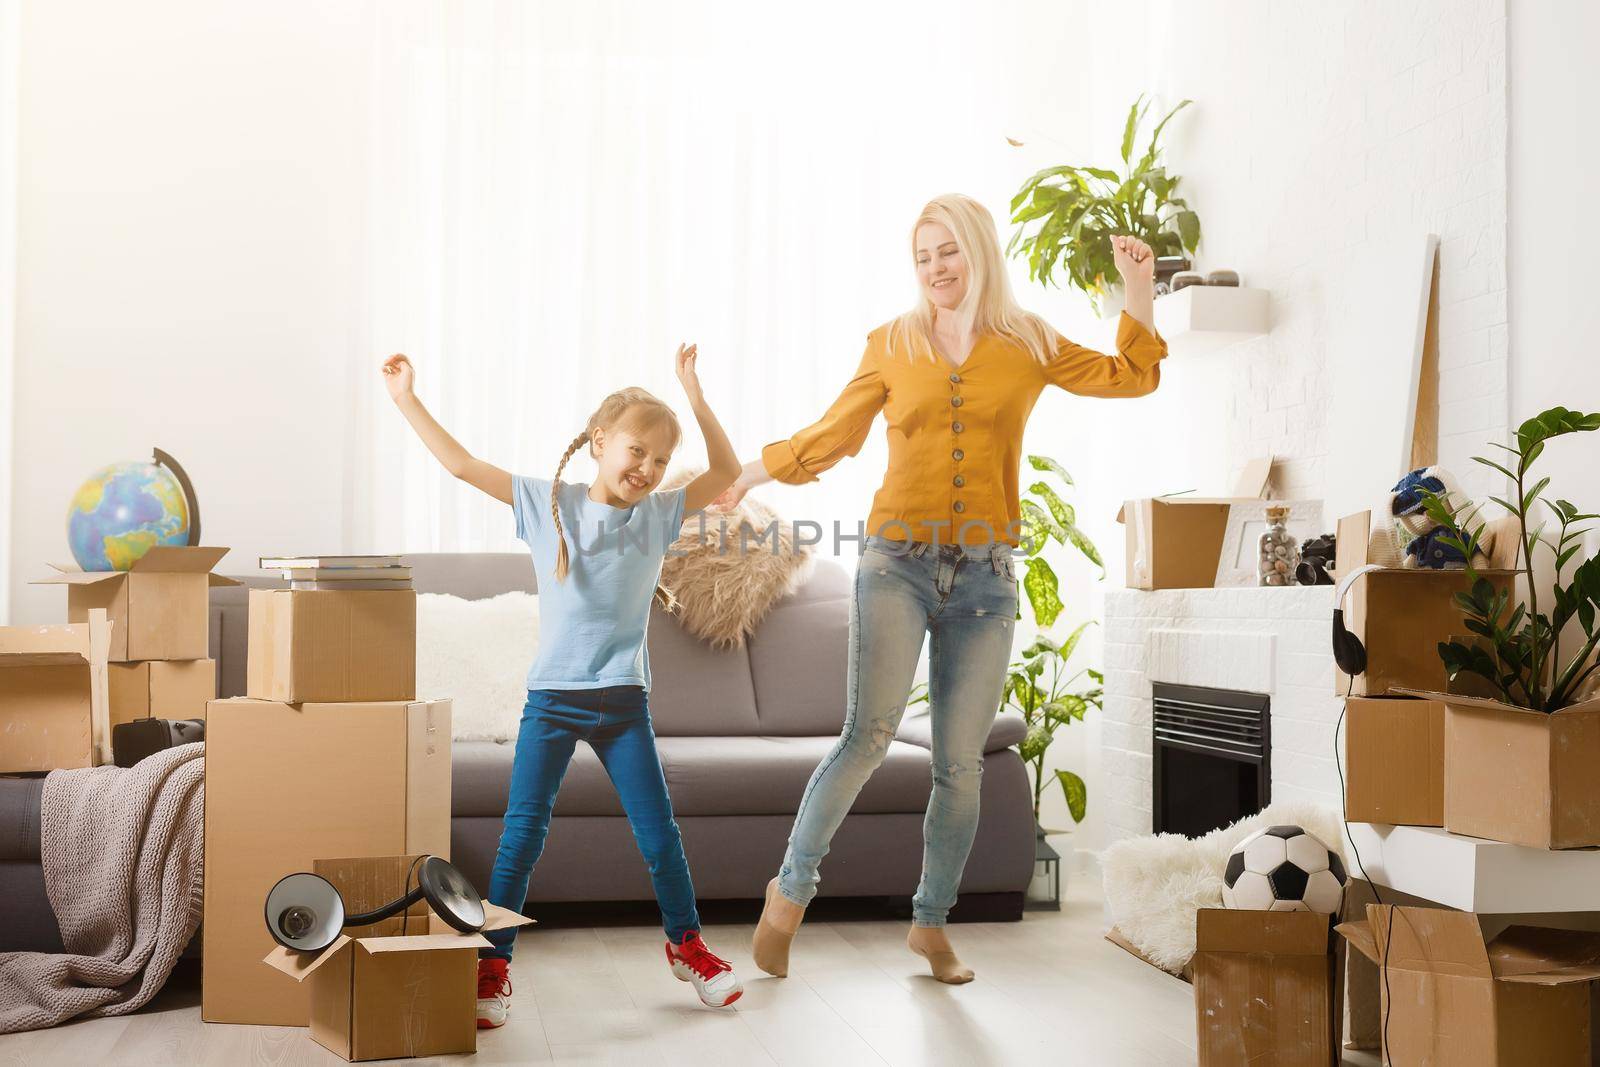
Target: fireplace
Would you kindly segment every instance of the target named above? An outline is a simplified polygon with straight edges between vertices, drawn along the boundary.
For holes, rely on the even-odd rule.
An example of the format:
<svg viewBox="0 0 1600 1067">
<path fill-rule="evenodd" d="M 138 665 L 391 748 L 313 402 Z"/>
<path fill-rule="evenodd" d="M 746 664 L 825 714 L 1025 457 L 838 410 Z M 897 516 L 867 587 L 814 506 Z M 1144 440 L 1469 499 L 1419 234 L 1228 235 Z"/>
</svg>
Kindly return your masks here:
<svg viewBox="0 0 1600 1067">
<path fill-rule="evenodd" d="M 1198 836 L 1257 812 L 1269 803 L 1271 786 L 1269 697 L 1263 693 L 1152 682 L 1152 830 Z"/>
</svg>

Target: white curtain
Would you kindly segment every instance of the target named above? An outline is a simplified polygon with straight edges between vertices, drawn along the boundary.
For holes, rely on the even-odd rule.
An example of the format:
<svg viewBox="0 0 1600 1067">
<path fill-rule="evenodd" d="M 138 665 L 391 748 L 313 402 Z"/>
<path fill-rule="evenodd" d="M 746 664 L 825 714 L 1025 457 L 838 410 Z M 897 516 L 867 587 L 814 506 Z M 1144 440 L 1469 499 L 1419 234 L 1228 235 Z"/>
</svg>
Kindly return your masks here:
<svg viewBox="0 0 1600 1067">
<path fill-rule="evenodd" d="M 16 230 L 20 0 L 0 0 L 0 626 L 10 622 L 13 471 L 17 456 L 13 415 L 16 272 Z"/>
<path fill-rule="evenodd" d="M 987 203 L 1008 237 L 1007 198 L 1039 166 L 1076 159 L 1086 126 L 1080 4 L 818 3 L 798 8 L 688 0 L 671 3 L 396 2 L 379 6 L 374 59 L 367 316 L 348 443 L 354 457 L 347 529 L 360 550 L 515 549 L 507 508 L 450 479 L 421 448 L 387 399 L 376 366 L 387 352 L 406 351 L 417 365 L 419 394 L 443 424 L 476 454 L 516 472 L 551 476 L 561 452 L 605 394 L 626 384 L 646 386 L 679 409 L 687 436 L 673 466 L 704 462 L 704 450 L 672 371 L 678 341 L 698 341 L 707 395 L 744 459 L 818 417 L 854 370 L 867 330 L 909 306 L 914 294 L 908 229 L 930 195 L 959 189 Z M 861 454 L 815 485 L 772 496 L 788 516 L 853 526 L 865 517 L 884 468 L 880 430 Z M 1024 300 L 1049 316 L 1059 307 L 1033 290 Z M 574 459 L 568 478 L 589 478 L 592 464 Z"/>
</svg>

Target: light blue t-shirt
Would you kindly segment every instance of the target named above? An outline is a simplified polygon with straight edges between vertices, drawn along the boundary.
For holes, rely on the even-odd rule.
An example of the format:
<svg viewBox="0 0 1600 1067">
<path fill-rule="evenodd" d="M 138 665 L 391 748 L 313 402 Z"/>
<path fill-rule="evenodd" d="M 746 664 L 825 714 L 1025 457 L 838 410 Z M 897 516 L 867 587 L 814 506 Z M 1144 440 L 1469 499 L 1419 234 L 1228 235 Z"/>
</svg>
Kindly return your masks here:
<svg viewBox="0 0 1600 1067">
<path fill-rule="evenodd" d="M 619 508 L 590 500 L 587 485 L 563 483 L 559 492 L 560 510 L 570 567 L 564 582 L 556 579 L 557 536 L 551 512 L 551 480 L 517 475 L 512 479 L 516 536 L 529 545 L 534 563 L 540 609 L 540 648 L 527 677 L 527 689 L 584 689 L 637 684 L 648 690 L 651 685 L 646 640 L 651 604 L 666 550 L 677 537 L 684 517 L 686 488 L 653 493 L 631 507 Z"/>
</svg>

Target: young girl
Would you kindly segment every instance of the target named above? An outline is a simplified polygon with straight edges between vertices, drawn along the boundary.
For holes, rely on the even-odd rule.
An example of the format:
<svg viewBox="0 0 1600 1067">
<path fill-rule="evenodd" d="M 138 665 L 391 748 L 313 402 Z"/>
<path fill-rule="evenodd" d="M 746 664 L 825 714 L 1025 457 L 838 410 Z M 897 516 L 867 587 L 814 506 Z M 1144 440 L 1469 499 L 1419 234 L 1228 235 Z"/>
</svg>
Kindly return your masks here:
<svg viewBox="0 0 1600 1067">
<path fill-rule="evenodd" d="M 422 441 L 450 473 L 513 507 L 517 536 L 531 548 L 540 598 L 542 644 L 531 670 L 513 763 L 509 801 L 488 895 L 495 904 L 520 912 L 526 900 L 530 876 L 543 847 L 557 791 L 578 740 L 588 741 L 613 781 L 651 875 L 667 936 L 666 957 L 675 976 L 694 985 L 703 1003 L 717 1008 L 734 1003 L 743 991 L 729 964 L 712 953 L 701 939 L 694 891 L 657 752 L 646 698 L 651 680 L 645 639 L 652 597 L 671 600 L 657 585 L 664 553 L 677 536 L 686 513 L 700 510 L 732 484 L 741 469 L 735 451 L 704 399 L 696 371 L 696 348 L 678 349 L 676 370 L 708 447 L 709 471 L 680 489 L 654 494 L 683 435 L 671 408 L 641 388 L 626 388 L 608 396 L 564 453 L 552 480 L 513 475 L 469 454 L 429 414 L 413 392 L 413 368 L 405 355 L 393 355 L 382 365 L 389 393 Z M 490 1029 L 504 1024 L 509 1005 L 509 968 L 516 928 L 485 934 L 494 945 L 479 961 L 478 1026 Z M 570 458 L 586 445 L 599 470 L 589 486 L 562 483 L 561 473 Z"/>
</svg>

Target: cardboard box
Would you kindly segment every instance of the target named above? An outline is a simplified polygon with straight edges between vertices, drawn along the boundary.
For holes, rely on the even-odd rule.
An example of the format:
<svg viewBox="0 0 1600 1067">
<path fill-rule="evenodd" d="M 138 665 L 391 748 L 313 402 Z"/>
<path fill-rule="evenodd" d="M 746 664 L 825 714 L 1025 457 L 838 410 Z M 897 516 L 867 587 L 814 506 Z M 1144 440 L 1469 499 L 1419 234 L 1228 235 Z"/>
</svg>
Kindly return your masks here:
<svg viewBox="0 0 1600 1067">
<path fill-rule="evenodd" d="M 1208 588 L 1215 584 L 1232 498 L 1181 498 L 1149 498 L 1126 501 L 1116 517 L 1126 526 L 1126 587 L 1135 589 Z"/>
<path fill-rule="evenodd" d="M 409 700 L 415 698 L 416 596 L 412 590 L 354 591 L 251 589 L 249 597 L 247 672 L 246 693 L 253 698 L 290 702 L 371 701 Z"/>
<path fill-rule="evenodd" d="M 1520 708 L 1487 698 L 1431 693 L 1445 705 L 1445 775 L 1444 826 L 1453 833 L 1539 848 L 1558 849 L 1600 846 L 1600 712 L 1600 697 L 1549 714 Z"/>
<path fill-rule="evenodd" d="M 1593 983 L 1600 975 L 1600 933 L 1513 926 L 1486 943 L 1475 914 L 1439 909 L 1367 905 L 1367 920 L 1343 923 L 1336 929 L 1358 950 L 1385 970 L 1383 1009 L 1387 1016 L 1385 1063 L 1474 1067 L 1507 1067 L 1537 1064 L 1541 1067 L 1586 1067 L 1594 1062 Z"/>
<path fill-rule="evenodd" d="M 114 628 L 104 610 L 92 610 L 83 624 L 0 627 L 0 739 L 0 773 L 32 772 L 93 766 L 112 762 L 107 701 L 107 658 Z"/>
<path fill-rule="evenodd" d="M 451 730 L 449 701 L 293 705 L 240 698 L 212 701 L 207 710 L 207 765 L 202 1018 L 208 1022 L 307 1025 L 308 989 L 259 962 L 274 944 L 263 922 L 263 905 L 270 888 L 285 874 L 312 869 L 318 857 L 430 854 L 449 857 L 451 805 Z"/>
<path fill-rule="evenodd" d="M 1345 709 L 1345 818 L 1350 821 L 1396 825 L 1444 826 L 1445 710 L 1441 700 L 1402 698 L 1351 698 Z"/>
<path fill-rule="evenodd" d="M 57 574 L 31 584 L 64 584 L 68 590 L 68 622 L 86 622 L 89 609 L 105 609 L 113 625 L 110 661 L 199 660 L 209 656 L 209 588 L 238 584 L 235 580 L 209 572 L 229 550 L 225 548 L 157 546 L 152 548 L 126 571 L 86 572 L 54 564 Z"/>
<path fill-rule="evenodd" d="M 404 915 L 362 929 L 349 929 L 320 954 L 298 953 L 276 945 L 263 961 L 300 983 L 309 982 L 311 1038 L 349 1061 L 476 1052 L 476 977 L 478 949 L 491 946 L 481 934 L 456 932 L 419 901 Z M 347 912 L 370 910 L 404 894 L 414 856 L 317 861 L 312 870 L 332 882 L 343 897 Z M 534 921 L 485 901 L 485 930 L 497 930 Z"/>
<path fill-rule="evenodd" d="M 1347 594 L 1344 617 L 1347 629 L 1361 640 L 1367 651 L 1366 671 L 1354 679 L 1335 668 L 1334 693 L 1339 696 L 1386 696 L 1400 689 L 1444 692 L 1447 680 L 1437 645 L 1462 631 L 1462 612 L 1453 597 L 1470 589 L 1472 582 L 1465 570 L 1435 570 L 1419 568 L 1386 568 L 1359 577 Z M 1369 511 L 1341 518 L 1337 533 L 1337 573 L 1341 576 L 1368 562 Z M 1493 558 L 1491 567 L 1476 572 L 1498 589 L 1509 589 L 1516 573 Z"/>
<path fill-rule="evenodd" d="M 152 717 L 177 720 L 205 718 L 206 703 L 216 698 L 216 663 L 209 659 L 183 661 L 147 661 L 136 663 L 112 663 L 108 669 L 109 712 L 111 725 Z"/>
<path fill-rule="evenodd" d="M 1330 916 L 1307 911 L 1272 912 L 1201 908 L 1197 913 L 1196 953 L 1191 962 L 1195 997 L 1200 1067 L 1229 1067 L 1249 1063 L 1271 1064 L 1275 1067 L 1327 1067 L 1339 1064 L 1342 1027 L 1342 959 Z"/>
</svg>

